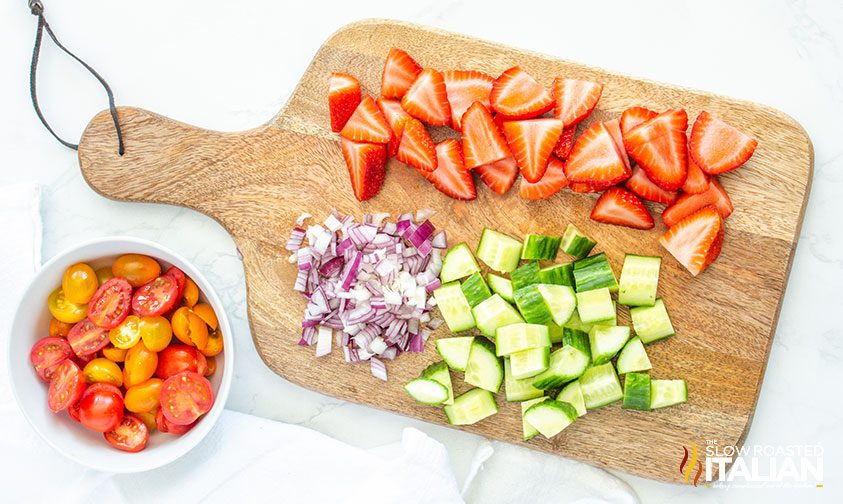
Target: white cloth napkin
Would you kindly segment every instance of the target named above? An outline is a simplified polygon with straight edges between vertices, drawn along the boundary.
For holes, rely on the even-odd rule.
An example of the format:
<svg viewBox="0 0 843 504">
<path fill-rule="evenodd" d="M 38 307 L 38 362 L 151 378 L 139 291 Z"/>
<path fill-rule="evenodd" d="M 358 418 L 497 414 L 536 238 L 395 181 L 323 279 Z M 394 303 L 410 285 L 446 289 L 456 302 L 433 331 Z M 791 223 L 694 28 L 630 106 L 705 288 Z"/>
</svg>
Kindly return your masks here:
<svg viewBox="0 0 843 504">
<path fill-rule="evenodd" d="M 594 503 L 633 504 L 639 502 L 627 485 L 606 472 L 581 463 L 541 454 L 509 444 L 484 442 L 474 455 L 472 465 L 460 492 L 444 446 L 416 429 L 405 428 L 401 442 L 368 450 L 356 448 L 309 429 L 226 410 L 206 439 L 188 455 L 166 467 L 140 474 L 116 475 L 89 470 L 59 456 L 31 429 L 16 406 L 6 379 L 4 345 L 0 345 L 0 484 L 4 501 L 121 502 L 188 503 L 192 502 L 373 503 L 431 504 L 512 502 L 589 504 Z M 25 284 L 40 264 L 41 230 L 38 187 L 35 183 L 0 187 L 0 235 L 5 237 L 0 256 L 0 335 L 8 338 L 12 315 Z"/>
</svg>

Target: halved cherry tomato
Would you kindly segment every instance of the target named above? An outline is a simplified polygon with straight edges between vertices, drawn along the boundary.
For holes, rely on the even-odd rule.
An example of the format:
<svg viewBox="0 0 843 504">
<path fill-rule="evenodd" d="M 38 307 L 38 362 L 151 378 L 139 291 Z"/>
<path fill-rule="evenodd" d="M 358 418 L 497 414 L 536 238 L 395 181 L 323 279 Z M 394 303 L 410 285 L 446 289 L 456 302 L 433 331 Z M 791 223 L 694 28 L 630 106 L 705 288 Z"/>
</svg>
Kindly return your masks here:
<svg viewBox="0 0 843 504">
<path fill-rule="evenodd" d="M 192 279 L 186 277 L 184 290 L 183 295 L 184 303 L 189 307 L 193 307 L 198 301 L 199 291 L 198 287 Z"/>
<path fill-rule="evenodd" d="M 97 278 L 99 286 L 103 284 L 110 279 L 114 278 L 114 275 L 110 267 L 103 267 L 95 270 L 95 274 Z"/>
<path fill-rule="evenodd" d="M 78 365 L 69 359 L 64 359 L 55 370 L 51 379 L 48 394 L 48 406 L 54 412 L 58 412 L 74 404 L 79 400 L 86 388 L 85 380 L 81 370 Z"/>
<path fill-rule="evenodd" d="M 212 357 L 222 352 L 224 343 L 222 335 L 219 329 L 209 334 L 206 344 L 200 351 L 207 357 Z"/>
<path fill-rule="evenodd" d="M 147 348 L 152 351 L 161 351 L 169 345 L 172 339 L 172 329 L 169 321 L 162 316 L 148 316 L 140 318 L 139 326 L 140 335 Z"/>
<path fill-rule="evenodd" d="M 67 337 L 68 342 L 77 356 L 82 357 L 94 354 L 108 344 L 108 329 L 96 326 L 90 319 L 86 319 L 73 326 Z"/>
<path fill-rule="evenodd" d="M 164 417 L 172 424 L 181 425 L 188 425 L 194 422 L 202 415 L 210 410 L 214 402 L 214 397 L 210 382 L 203 376 L 191 371 L 184 371 L 165 380 L 162 386 L 160 400 Z"/>
<path fill-rule="evenodd" d="M 208 327 L 204 320 L 191 311 L 189 307 L 183 306 L 174 313 L 171 320 L 173 332 L 178 339 L 183 343 L 200 348 L 204 348 L 208 340 Z"/>
<path fill-rule="evenodd" d="M 83 304 L 79 304 L 73 303 L 67 299 L 62 289 L 58 288 L 52 292 L 48 298 L 48 307 L 53 317 L 64 323 L 74 324 L 84 319 L 87 314 L 87 306 Z"/>
<path fill-rule="evenodd" d="M 117 326 L 109 331 L 109 340 L 114 347 L 121 349 L 128 349 L 134 346 L 140 339 L 141 335 L 139 327 L 140 323 L 140 317 L 133 315 L 129 315 Z"/>
<path fill-rule="evenodd" d="M 109 343 L 107 346 L 102 349 L 102 353 L 104 357 L 116 363 L 123 362 L 125 359 L 127 351 L 126 349 L 120 349 L 115 347 Z"/>
<path fill-rule="evenodd" d="M 159 263 L 154 259 L 148 256 L 137 254 L 126 254 L 117 258 L 113 264 L 111 269 L 114 276 L 124 278 L 135 288 L 139 287 L 149 282 L 160 275 L 161 268 Z"/>
<path fill-rule="evenodd" d="M 186 276 L 182 270 L 175 266 L 171 266 L 164 274 L 165 275 L 173 277 L 175 279 L 178 286 L 178 292 L 177 296 L 179 300 L 182 298 L 184 292 L 186 280 Z"/>
<path fill-rule="evenodd" d="M 68 323 L 62 322 L 55 318 L 51 318 L 49 326 L 49 335 L 56 337 L 66 337 L 73 325 Z"/>
<path fill-rule="evenodd" d="M 46 337 L 35 343 L 30 352 L 30 360 L 34 367 L 39 377 L 44 381 L 49 382 L 58 366 L 65 360 L 71 358 L 74 354 L 70 345 L 64 338 L 56 337 Z"/>
<path fill-rule="evenodd" d="M 157 431 L 179 436 L 185 434 L 195 426 L 198 421 L 188 425 L 178 425 L 170 423 L 163 414 L 163 412 L 160 408 L 156 413 L 155 420 Z"/>
<path fill-rule="evenodd" d="M 206 369 L 203 375 L 207 377 L 213 375 L 216 370 L 216 358 L 212 356 L 206 359 L 207 363 L 206 365 Z"/>
<path fill-rule="evenodd" d="M 65 271 L 62 281 L 62 289 L 67 299 L 72 302 L 78 304 L 87 304 L 97 289 L 99 285 L 95 272 L 90 266 L 84 263 L 77 263 L 72 265 Z"/>
<path fill-rule="evenodd" d="M 205 356 L 195 348 L 186 345 L 174 344 L 159 352 L 157 369 L 155 371 L 155 376 L 165 379 L 184 371 L 191 371 L 203 375 L 207 368 L 207 362 Z"/>
<path fill-rule="evenodd" d="M 86 355 L 82 356 L 76 355 L 73 359 L 76 364 L 81 368 L 79 369 L 84 369 L 84 366 L 94 359 L 98 357 L 98 353 L 93 353 Z"/>
<path fill-rule="evenodd" d="M 72 420 L 78 423 L 81 423 L 80 417 L 79 406 L 79 401 L 72 405 L 67 408 L 68 413 Z"/>
<path fill-rule="evenodd" d="M 149 432 L 151 433 L 157 430 L 156 417 L 157 413 L 159 410 L 157 407 L 151 411 L 139 413 L 134 413 L 146 426 Z"/>
<path fill-rule="evenodd" d="M 178 300 L 177 296 L 178 288 L 177 284 L 174 278 L 170 276 L 159 276 L 137 289 L 132 300 L 132 308 L 137 315 L 144 316 L 154 316 L 163 314 L 172 308 Z"/>
<path fill-rule="evenodd" d="M 104 433 L 105 439 L 114 447 L 120 450 L 130 452 L 137 452 L 144 449 L 147 444 L 149 436 L 149 432 L 145 423 L 140 419 L 132 415 L 126 414 L 115 429 Z"/>
<path fill-rule="evenodd" d="M 124 278 L 113 278 L 99 287 L 88 304 L 88 318 L 98 326 L 111 329 L 120 324 L 128 315 L 131 307 L 132 291 L 131 285 Z"/>
<path fill-rule="evenodd" d="M 89 384 L 96 383 L 107 383 L 121 388 L 123 381 L 123 376 L 122 371 L 116 363 L 106 358 L 95 358 L 86 364 L 83 370 L 83 374 Z"/>
<path fill-rule="evenodd" d="M 160 393 L 163 380 L 156 378 L 152 378 L 142 383 L 128 388 L 125 395 L 124 402 L 126 409 L 134 413 L 138 413 L 151 411 L 158 407 L 160 403 Z"/>
<path fill-rule="evenodd" d="M 88 428 L 98 432 L 107 432 L 116 428 L 123 419 L 124 412 L 123 395 L 116 386 L 106 383 L 95 383 L 86 389 L 79 400 L 79 414 L 80 422 Z"/>
<path fill-rule="evenodd" d="M 126 388 L 145 382 L 155 374 L 158 363 L 158 353 L 148 350 L 142 341 L 127 351 L 124 364 L 123 377 L 123 383 Z"/>
<path fill-rule="evenodd" d="M 199 303 L 192 307 L 191 311 L 201 318 L 210 328 L 212 331 L 217 329 L 218 325 L 218 320 L 214 310 L 209 304 L 205 303 Z"/>
</svg>

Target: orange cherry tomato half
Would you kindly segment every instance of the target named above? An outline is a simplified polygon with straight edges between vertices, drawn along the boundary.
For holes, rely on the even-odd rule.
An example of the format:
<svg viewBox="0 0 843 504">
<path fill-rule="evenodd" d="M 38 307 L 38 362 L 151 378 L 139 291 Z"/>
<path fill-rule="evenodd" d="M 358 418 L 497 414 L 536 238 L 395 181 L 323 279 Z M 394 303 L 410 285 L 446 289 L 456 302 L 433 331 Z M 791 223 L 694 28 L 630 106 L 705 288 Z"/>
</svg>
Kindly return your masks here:
<svg viewBox="0 0 843 504">
<path fill-rule="evenodd" d="M 132 299 L 132 308 L 137 315 L 144 316 L 156 316 L 167 312 L 174 306 L 178 300 L 177 294 L 178 288 L 176 281 L 170 276 L 159 276 L 137 289 Z"/>
<path fill-rule="evenodd" d="M 79 400 L 86 388 L 85 380 L 81 370 L 78 365 L 69 359 L 64 359 L 55 370 L 51 379 L 48 394 L 48 407 L 54 412 L 60 411 L 73 405 Z"/>
<path fill-rule="evenodd" d="M 94 354 L 107 345 L 109 341 L 108 334 L 108 329 L 98 326 L 88 319 L 86 319 L 74 325 L 67 336 L 67 340 L 76 355 L 82 357 Z"/>
<path fill-rule="evenodd" d="M 163 410 L 157 410 L 155 418 L 156 428 L 161 432 L 167 433 L 178 436 L 185 434 L 195 426 L 197 422 L 187 425 L 178 425 L 170 423 L 163 415 Z"/>
<path fill-rule="evenodd" d="M 99 286 L 111 279 L 115 277 L 110 267 L 103 267 L 95 270 L 95 274 L 97 278 Z"/>
<path fill-rule="evenodd" d="M 192 279 L 186 277 L 183 296 L 184 302 L 186 306 L 191 307 L 197 304 L 199 296 L 199 291 L 198 287 Z"/>
<path fill-rule="evenodd" d="M 106 358 L 94 358 L 84 366 L 83 373 L 88 384 L 97 383 L 107 383 L 121 388 L 123 381 L 123 373 L 119 366 L 114 362 Z"/>
<path fill-rule="evenodd" d="M 125 394 L 124 400 L 125 408 L 134 413 L 140 413 L 152 411 L 160 405 L 160 393 L 163 380 L 156 378 L 151 378 L 145 382 L 128 388 Z"/>
<path fill-rule="evenodd" d="M 128 315 L 131 307 L 132 293 L 132 287 L 125 279 L 115 277 L 99 287 L 88 304 L 88 319 L 100 327 L 111 329 L 119 325 Z"/>
<path fill-rule="evenodd" d="M 113 264 L 111 269 L 114 276 L 126 279 L 135 288 L 139 287 L 149 282 L 160 275 L 161 269 L 160 264 L 154 259 L 148 256 L 137 254 L 126 254 L 117 258 Z"/>
<path fill-rule="evenodd" d="M 121 349 L 128 349 L 134 346 L 140 341 L 141 335 L 139 327 L 140 321 L 140 317 L 133 315 L 129 315 L 117 326 L 109 331 L 109 340 L 114 347 Z"/>
<path fill-rule="evenodd" d="M 206 369 L 203 375 L 207 377 L 213 375 L 216 370 L 216 358 L 212 356 L 213 357 L 207 357 L 206 361 L 207 361 Z"/>
<path fill-rule="evenodd" d="M 207 357 L 212 357 L 217 355 L 223 351 L 224 344 L 222 335 L 219 329 L 210 333 L 208 337 L 206 345 L 200 351 Z"/>
<path fill-rule="evenodd" d="M 158 365 L 154 375 L 159 378 L 166 379 L 176 374 L 186 371 L 191 371 L 200 374 L 204 374 L 207 368 L 207 361 L 204 355 L 195 348 L 186 345 L 174 344 L 161 351 L 158 355 Z"/>
<path fill-rule="evenodd" d="M 169 321 L 164 316 L 146 316 L 141 318 L 138 326 L 141 338 L 148 349 L 152 351 L 160 351 L 166 348 L 170 343 L 172 339 L 172 329 Z"/>
<path fill-rule="evenodd" d="M 49 335 L 56 337 L 66 337 L 73 325 L 68 323 L 62 322 L 55 318 L 51 318 L 49 326 Z"/>
<path fill-rule="evenodd" d="M 74 353 L 69 343 L 64 338 L 56 337 L 46 337 L 35 343 L 30 352 L 30 361 L 33 365 L 39 377 L 44 381 L 49 382 L 51 379 L 56 369 L 63 361 L 73 357 Z"/>
<path fill-rule="evenodd" d="M 202 319 L 209 327 L 212 331 L 217 329 L 218 325 L 218 320 L 214 310 L 208 303 L 199 303 L 191 308 L 191 311 Z"/>
<path fill-rule="evenodd" d="M 86 318 L 87 312 L 87 306 L 83 304 L 79 304 L 73 303 L 67 299 L 62 289 L 58 288 L 52 292 L 48 298 L 48 308 L 53 317 L 64 323 L 74 324 Z"/>
<path fill-rule="evenodd" d="M 161 389 L 161 409 L 165 418 L 172 424 L 179 425 L 190 425 L 210 410 L 214 402 L 213 390 L 209 381 L 201 375 L 191 371 L 184 371 L 165 380 Z"/>
<path fill-rule="evenodd" d="M 171 266 L 171 267 L 167 269 L 164 275 L 172 277 L 176 281 L 178 288 L 178 299 L 180 300 L 182 297 L 184 292 L 186 280 L 186 276 L 182 270 L 175 266 Z"/>
<path fill-rule="evenodd" d="M 149 432 L 151 433 L 157 430 L 156 417 L 157 413 L 159 410 L 156 406 L 156 408 L 148 412 L 136 413 L 133 414 L 137 417 L 145 424 Z"/>
<path fill-rule="evenodd" d="M 194 313 L 188 307 L 184 306 L 176 310 L 171 319 L 173 332 L 182 343 L 200 348 L 204 348 L 208 340 L 208 327 L 204 320 Z"/>
<path fill-rule="evenodd" d="M 84 263 L 77 263 L 72 265 L 65 271 L 62 281 L 62 288 L 67 299 L 72 302 L 78 304 L 87 304 L 97 289 L 99 285 L 95 272 L 90 266 Z"/>
<path fill-rule="evenodd" d="M 112 361 L 112 362 L 119 363 L 124 361 L 127 353 L 127 349 L 120 349 L 115 347 L 109 343 L 107 346 L 102 349 L 102 353 L 104 357 Z"/>
<path fill-rule="evenodd" d="M 142 341 L 127 351 L 126 357 L 124 362 L 123 377 L 123 383 L 126 389 L 144 382 L 151 378 L 155 374 L 158 363 L 158 354 L 146 348 Z"/>
<path fill-rule="evenodd" d="M 99 432 L 107 432 L 116 428 L 123 419 L 124 411 L 123 397 L 120 389 L 113 385 L 106 383 L 96 383 L 86 388 L 79 401 L 79 415 L 81 423 L 89 429 Z"/>
<path fill-rule="evenodd" d="M 128 452 L 137 452 L 142 450 L 146 447 L 149 436 L 149 431 L 144 421 L 133 415 L 127 414 L 115 429 L 104 433 L 105 439 L 114 447 L 120 450 Z"/>
</svg>

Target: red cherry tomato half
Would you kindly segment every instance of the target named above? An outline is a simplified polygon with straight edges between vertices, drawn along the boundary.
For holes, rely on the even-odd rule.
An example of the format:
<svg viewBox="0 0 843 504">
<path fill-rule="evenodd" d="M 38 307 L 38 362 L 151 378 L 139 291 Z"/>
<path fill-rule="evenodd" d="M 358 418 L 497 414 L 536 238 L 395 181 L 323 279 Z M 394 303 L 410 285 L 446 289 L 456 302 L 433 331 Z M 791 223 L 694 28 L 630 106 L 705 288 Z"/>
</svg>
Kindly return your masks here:
<svg viewBox="0 0 843 504">
<path fill-rule="evenodd" d="M 105 439 L 114 447 L 120 450 L 130 452 L 137 452 L 145 448 L 148 442 L 149 432 L 147 427 L 142 420 L 131 414 L 126 414 L 116 428 L 104 434 Z"/>
<path fill-rule="evenodd" d="M 188 425 L 193 423 L 202 415 L 208 412 L 213 405 L 214 401 L 213 391 L 210 382 L 200 374 L 190 371 L 186 371 L 175 375 L 165 380 L 162 386 L 160 399 L 164 417 L 172 424 L 179 425 Z"/>
<path fill-rule="evenodd" d="M 67 408 L 68 413 L 71 418 L 76 422 L 81 423 L 80 417 L 79 406 L 79 402 L 77 402 Z"/>
<path fill-rule="evenodd" d="M 158 353 L 158 364 L 154 375 L 159 378 L 166 379 L 176 374 L 186 371 L 191 371 L 203 375 L 207 368 L 207 361 L 205 356 L 196 348 L 181 344 L 173 344 Z"/>
<path fill-rule="evenodd" d="M 195 422 L 188 425 L 176 425 L 169 422 L 163 414 L 163 410 L 159 409 L 156 414 L 155 420 L 158 431 L 180 436 L 190 431 L 198 422 Z"/>
<path fill-rule="evenodd" d="M 181 299 L 185 288 L 186 276 L 184 272 L 175 266 L 171 266 L 164 274 L 166 276 L 170 276 L 176 281 L 178 289 L 177 294 L 177 299 Z"/>
<path fill-rule="evenodd" d="M 116 386 L 102 382 L 91 385 L 86 389 L 78 403 L 80 422 L 89 429 L 99 432 L 107 432 L 116 429 L 124 417 L 124 408 L 122 392 Z"/>
<path fill-rule="evenodd" d="M 63 361 L 73 356 L 74 353 L 70 345 L 64 338 L 58 337 L 46 337 L 35 343 L 30 352 L 30 360 L 40 378 L 48 383 L 52 377 L 55 370 Z"/>
<path fill-rule="evenodd" d="M 73 326 L 70 331 L 67 337 L 67 341 L 77 356 L 82 357 L 91 356 L 108 344 L 109 340 L 109 330 L 97 325 L 89 319 L 85 319 Z"/>
<path fill-rule="evenodd" d="M 97 289 L 88 304 L 88 318 L 98 326 L 108 329 L 118 326 L 126 317 L 129 313 L 132 299 L 132 287 L 126 279 L 120 277 L 116 277 L 107 281 Z"/>
<path fill-rule="evenodd" d="M 131 305 L 134 312 L 141 316 L 155 316 L 163 314 L 172 308 L 178 300 L 178 286 L 177 282 L 173 276 L 164 275 L 156 278 L 140 287 L 135 293 Z"/>
<path fill-rule="evenodd" d="M 86 388 L 85 380 L 81 369 L 71 360 L 65 358 L 54 371 L 50 384 L 48 394 L 48 406 L 54 412 L 60 411 L 73 405 L 79 400 Z"/>
</svg>

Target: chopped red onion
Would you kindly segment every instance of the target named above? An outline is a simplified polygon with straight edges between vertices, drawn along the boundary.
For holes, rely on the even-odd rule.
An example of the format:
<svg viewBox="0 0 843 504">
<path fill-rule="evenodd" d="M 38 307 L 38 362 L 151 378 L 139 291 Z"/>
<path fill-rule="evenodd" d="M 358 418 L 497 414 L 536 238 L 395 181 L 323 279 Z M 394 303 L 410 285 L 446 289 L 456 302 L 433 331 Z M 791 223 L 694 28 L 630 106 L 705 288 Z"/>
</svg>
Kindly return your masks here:
<svg viewBox="0 0 843 504">
<path fill-rule="evenodd" d="M 416 248 L 422 243 L 429 240 L 435 229 L 433 225 L 429 220 L 425 220 L 422 224 L 419 225 L 416 229 L 408 238 L 408 239 Z"/>
<path fill-rule="evenodd" d="M 446 234 L 444 230 L 442 230 L 435 234 L 431 240 L 432 248 L 443 249 L 447 247 L 447 241 Z"/>
<path fill-rule="evenodd" d="M 387 381 L 387 372 L 385 364 L 381 360 L 376 357 L 372 357 L 368 360 L 370 361 L 371 371 L 372 375 L 380 380 Z"/>
<path fill-rule="evenodd" d="M 296 224 L 301 227 L 304 223 L 304 221 L 312 217 L 312 215 L 308 213 L 302 213 L 296 220 Z"/>
<path fill-rule="evenodd" d="M 322 325 L 318 330 L 317 334 L 316 353 L 316 357 L 321 357 L 330 353 L 332 349 L 333 330 Z"/>
<path fill-rule="evenodd" d="M 425 341 L 421 334 L 416 334 L 411 337 L 409 344 L 408 352 L 423 352 L 424 348 Z"/>
<path fill-rule="evenodd" d="M 298 268 L 301 270 L 307 270 L 311 269 L 312 265 L 311 261 L 312 257 L 311 250 L 309 247 L 302 247 L 297 252 L 297 258 Z"/>
<path fill-rule="evenodd" d="M 288 250 L 292 252 L 296 252 L 300 247 L 305 237 L 305 230 L 301 228 L 297 227 L 292 231 L 288 240 L 285 247 Z"/>
<path fill-rule="evenodd" d="M 417 211 L 416 216 L 416 221 L 425 221 L 437 213 L 433 210 L 428 208 L 424 208 Z"/>
<path fill-rule="evenodd" d="M 341 271 L 344 264 L 344 259 L 338 256 L 331 259 L 324 263 L 320 266 L 318 272 L 324 277 L 332 277 L 336 275 Z"/>
</svg>

